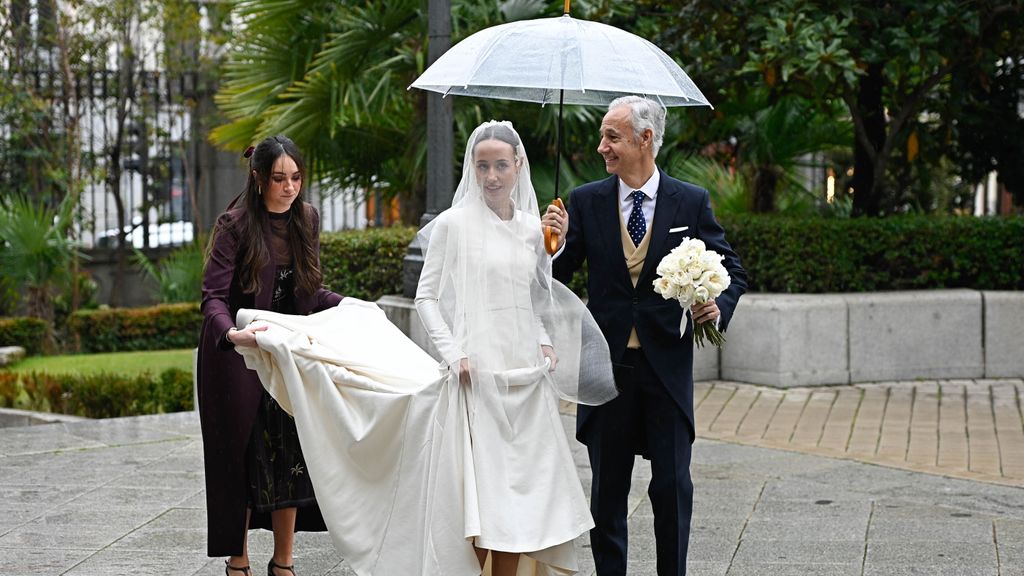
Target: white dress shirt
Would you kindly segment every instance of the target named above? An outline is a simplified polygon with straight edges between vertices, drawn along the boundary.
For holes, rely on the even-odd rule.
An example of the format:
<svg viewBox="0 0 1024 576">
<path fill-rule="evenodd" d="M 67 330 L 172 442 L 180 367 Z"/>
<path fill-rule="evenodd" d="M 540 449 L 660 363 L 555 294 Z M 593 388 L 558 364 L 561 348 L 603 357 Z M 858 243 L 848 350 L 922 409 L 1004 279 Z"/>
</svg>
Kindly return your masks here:
<svg viewBox="0 0 1024 576">
<path fill-rule="evenodd" d="M 620 208 L 624 222 L 628 222 L 633 211 L 634 201 L 632 194 L 635 189 L 643 192 L 646 197 L 642 205 L 643 215 L 646 226 L 645 230 L 650 231 L 653 220 L 657 193 L 660 182 L 660 173 L 656 167 L 653 174 L 640 188 L 631 188 L 619 178 L 619 190 Z"/>
<path fill-rule="evenodd" d="M 657 196 L 657 191 L 660 184 L 660 172 L 656 167 L 651 177 L 638 189 L 631 188 L 619 178 L 619 190 L 620 208 L 624 222 L 628 222 L 632 212 L 634 203 L 632 193 L 635 189 L 643 192 L 647 198 L 644 201 L 642 207 L 647 231 L 651 230 L 655 208 L 655 203 Z M 561 255 L 565 247 L 564 243 L 552 257 L 554 259 Z"/>
</svg>

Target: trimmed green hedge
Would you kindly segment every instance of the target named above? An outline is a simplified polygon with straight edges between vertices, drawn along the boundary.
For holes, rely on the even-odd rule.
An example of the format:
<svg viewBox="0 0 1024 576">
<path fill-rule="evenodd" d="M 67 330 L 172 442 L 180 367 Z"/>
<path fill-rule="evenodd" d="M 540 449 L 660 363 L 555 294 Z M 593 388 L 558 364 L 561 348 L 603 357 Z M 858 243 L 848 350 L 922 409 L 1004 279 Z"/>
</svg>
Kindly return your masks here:
<svg viewBox="0 0 1024 576">
<path fill-rule="evenodd" d="M 4 406 L 97 418 L 105 418 L 193 410 L 192 373 L 172 367 L 155 377 L 148 373 L 133 375 L 107 374 L 54 374 L 35 372 L 24 374 L 0 372 L 0 405 Z"/>
<path fill-rule="evenodd" d="M 835 219 L 745 215 L 720 218 L 749 275 L 750 292 L 817 293 L 949 288 L 1000 290 L 1024 290 L 1024 218 L 993 218 L 904 216 L 883 218 Z M 341 294 L 368 300 L 402 292 L 402 262 L 417 229 L 410 227 L 392 227 L 322 234 L 321 241 L 321 263 L 325 286 Z M 147 308 L 78 311 L 69 319 L 69 329 L 79 351 L 94 352 L 187 348 L 196 346 L 202 321 L 198 303 L 154 306 Z M 0 319 L 0 339 L 25 346 L 30 354 L 39 352 L 45 339 L 46 325 L 35 319 Z M 583 275 L 579 273 L 569 287 L 583 293 Z"/>
<path fill-rule="evenodd" d="M 966 288 L 992 290 L 1024 290 L 1024 218 L 989 218 L 906 216 L 879 218 L 832 219 L 761 216 L 733 216 L 720 218 L 727 237 L 749 274 L 749 291 L 796 293 L 853 292 L 951 288 Z"/>
<path fill-rule="evenodd" d="M 47 322 L 38 318 L 26 317 L 16 317 L 14 318 L 0 318 L 0 346 L 20 346 L 25 348 L 27 356 L 42 353 L 48 334 L 49 328 Z"/>
<path fill-rule="evenodd" d="M 69 318 L 68 326 L 77 350 L 81 352 L 105 352 L 191 348 L 197 345 L 203 319 L 198 303 L 181 303 L 139 308 L 122 308 L 78 311 Z"/>
<path fill-rule="evenodd" d="M 416 235 L 416 227 L 387 227 L 362 230 L 325 233 L 321 235 L 321 268 L 325 286 L 338 294 L 373 301 L 387 294 L 400 294 L 402 290 L 402 265 L 408 246 Z"/>
</svg>

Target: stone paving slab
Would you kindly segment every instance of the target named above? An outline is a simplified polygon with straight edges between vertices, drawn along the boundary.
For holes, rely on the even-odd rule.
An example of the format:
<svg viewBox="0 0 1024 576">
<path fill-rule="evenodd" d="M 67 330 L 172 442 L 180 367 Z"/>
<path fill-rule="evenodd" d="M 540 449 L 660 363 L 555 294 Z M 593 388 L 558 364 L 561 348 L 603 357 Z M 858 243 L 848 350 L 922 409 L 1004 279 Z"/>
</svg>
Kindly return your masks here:
<svg viewBox="0 0 1024 576">
<path fill-rule="evenodd" d="M 1024 487 L 1024 382 L 1019 379 L 993 380 L 963 380 L 898 382 L 819 388 L 792 388 L 781 390 L 731 382 L 713 381 L 697 383 L 695 390 L 696 429 L 699 437 L 848 459 L 928 473 Z"/>
<path fill-rule="evenodd" d="M 795 575 L 890 575 L 911 574 L 1024 576 L 1024 488 L 868 464 L 851 460 L 700 438 L 695 445 L 693 471 L 696 496 L 688 567 L 690 576 Z M 223 560 L 205 557 L 206 517 L 198 420 L 194 413 L 177 414 L 0 430 L 0 572 L 3 576 L 169 574 L 213 576 L 223 574 Z M 653 511 L 645 493 L 650 474 L 648 462 L 637 460 L 630 499 L 630 576 L 656 575 Z M 296 563 L 302 576 L 354 576 L 325 534 L 300 533 L 296 539 Z M 262 575 L 273 546 L 270 532 L 254 531 L 250 543 L 253 567 Z M 590 475 L 584 448 L 573 442 L 573 455 L 588 491 Z M 593 574 L 593 564 L 586 536 L 577 542 L 584 574 Z M 729 385 L 729 397 L 736 397 L 742 385 Z M 573 429 L 573 417 L 562 415 L 567 431 Z M 724 428 L 741 430 L 744 419 Z M 758 407 L 746 392 L 743 402 Z M 728 408 L 728 397 L 719 406 L 720 413 Z M 798 429 L 799 419 L 792 422 L 792 433 Z"/>
</svg>

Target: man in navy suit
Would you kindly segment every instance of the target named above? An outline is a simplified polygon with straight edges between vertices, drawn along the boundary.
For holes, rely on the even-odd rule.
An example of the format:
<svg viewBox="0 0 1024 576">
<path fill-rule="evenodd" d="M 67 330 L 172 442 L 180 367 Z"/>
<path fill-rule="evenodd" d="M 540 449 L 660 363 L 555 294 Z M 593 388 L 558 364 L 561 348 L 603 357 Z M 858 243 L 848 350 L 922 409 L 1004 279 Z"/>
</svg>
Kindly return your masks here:
<svg viewBox="0 0 1024 576">
<path fill-rule="evenodd" d="M 601 125 L 601 140 L 597 152 L 603 156 L 610 178 L 582 185 L 570 193 L 567 212 L 552 205 L 544 216 L 544 223 L 562 231 L 562 243 L 553 263 L 553 276 L 566 283 L 585 260 L 588 264 L 588 307 L 608 340 L 620 396 L 598 407 L 579 406 L 576 437 L 587 446 L 593 473 L 591 509 L 596 525 L 590 535 L 598 576 L 625 576 L 627 563 L 627 500 L 635 454 L 651 460 L 652 477 L 648 490 L 654 513 L 658 576 L 685 575 L 693 490 L 689 469 L 694 435 L 692 322 L 680 333 L 683 311 L 676 300 L 667 300 L 653 291 L 657 264 L 686 237 L 698 238 L 723 257 L 732 285 L 714 301 L 691 309 L 693 322 L 716 321 L 724 333 L 738 300 L 746 288 L 745 273 L 712 212 L 707 191 L 669 176 L 656 167 L 655 159 L 663 138 L 666 109 L 658 103 L 636 95 L 612 101 Z"/>
</svg>

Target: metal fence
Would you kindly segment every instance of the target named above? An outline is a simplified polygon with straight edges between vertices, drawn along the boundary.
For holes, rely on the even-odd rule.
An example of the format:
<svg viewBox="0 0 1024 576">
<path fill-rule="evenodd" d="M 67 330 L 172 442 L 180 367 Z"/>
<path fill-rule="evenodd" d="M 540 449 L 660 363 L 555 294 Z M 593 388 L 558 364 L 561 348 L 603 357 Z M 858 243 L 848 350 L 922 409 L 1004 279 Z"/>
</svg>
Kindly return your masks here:
<svg viewBox="0 0 1024 576">
<path fill-rule="evenodd" d="M 85 182 L 82 199 L 83 215 L 79 237 L 86 246 L 104 247 L 115 245 L 119 226 L 117 205 L 119 196 L 126 217 L 125 228 L 130 243 L 138 248 L 183 244 L 192 241 L 192 210 L 199 174 L 196 160 L 200 135 L 195 133 L 195 105 L 201 95 L 196 92 L 196 72 L 191 72 L 171 77 L 156 71 L 139 72 L 130 103 L 119 106 L 119 72 L 102 70 L 89 72 L 79 79 L 83 96 L 81 121 Z M 125 108 L 127 112 L 123 120 L 118 117 Z"/>
<path fill-rule="evenodd" d="M 129 244 L 140 249 L 181 245 L 193 240 L 193 212 L 200 193 L 201 163 L 199 159 L 206 134 L 202 133 L 197 111 L 200 100 L 211 96 L 198 87 L 196 71 L 175 75 L 150 70 L 135 73 L 129 94 L 120 70 L 88 70 L 76 74 L 75 87 L 80 113 L 82 177 L 82 196 L 76 236 L 84 248 L 111 248 L 116 246 L 120 224 L 117 205 L 120 199 L 125 217 L 124 226 Z M 310 183 L 308 200 L 321 209 L 323 231 L 359 228 L 385 223 L 359 194 L 334 190 Z M 59 105 L 61 87 L 58 70 L 51 68 L 31 71 L 19 80 L 28 83 L 34 94 L 50 101 L 52 107 Z M 0 174 L 0 182 L 17 176 L 12 174 Z"/>
<path fill-rule="evenodd" d="M 202 136 L 196 133 L 196 107 L 203 95 L 197 90 L 196 71 L 172 75 L 152 70 L 132 71 L 87 68 L 76 70 L 73 87 L 78 105 L 82 197 L 77 222 L 77 237 L 85 248 L 115 246 L 122 224 L 132 245 L 141 248 L 183 244 L 192 240 L 193 203 L 198 179 L 197 155 Z M 46 64 L 8 78 L 10 88 L 27 92 L 38 102 L 37 110 L 57 111 L 63 100 L 64 85 L 52 58 L 41 58 L 36 61 Z M 13 140 L 14 128 L 8 124 L 1 131 L 5 157 L 0 170 L 0 182 L 13 183 L 27 170 L 37 170 L 46 162 L 37 155 L 55 153 L 45 148 L 24 150 L 26 137 L 20 141 Z M 60 126 L 49 127 L 45 118 L 35 120 L 34 126 L 59 132 Z M 119 204 L 124 219 L 119 218 Z"/>
</svg>

